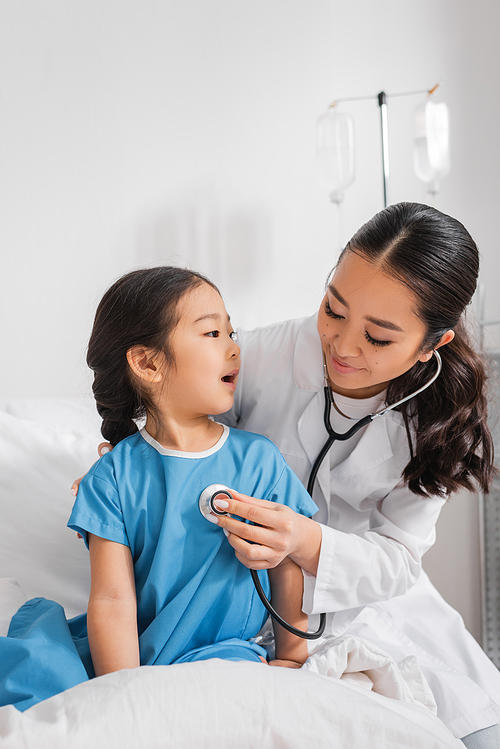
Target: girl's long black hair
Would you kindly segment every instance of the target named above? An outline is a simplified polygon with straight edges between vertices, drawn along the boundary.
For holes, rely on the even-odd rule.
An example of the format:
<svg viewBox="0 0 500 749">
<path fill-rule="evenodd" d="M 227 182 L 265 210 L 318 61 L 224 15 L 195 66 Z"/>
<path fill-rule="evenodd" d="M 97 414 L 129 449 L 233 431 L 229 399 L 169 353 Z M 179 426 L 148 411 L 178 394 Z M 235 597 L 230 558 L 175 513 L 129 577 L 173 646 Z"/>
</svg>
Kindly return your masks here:
<svg viewBox="0 0 500 749">
<path fill-rule="evenodd" d="M 204 283 L 216 288 L 209 280 L 199 273 L 179 267 L 161 266 L 133 271 L 117 280 L 104 295 L 97 309 L 87 352 L 87 363 L 94 373 L 93 391 L 98 412 L 102 418 L 101 433 L 113 446 L 137 431 L 136 421 L 148 415 L 155 418 L 157 410 L 149 394 L 132 375 L 127 359 L 127 351 L 135 345 L 143 345 L 155 352 L 162 352 L 167 367 L 175 364 L 169 341 L 171 334 L 178 322 L 178 305 L 184 295 Z"/>
<path fill-rule="evenodd" d="M 412 492 L 425 496 L 447 496 L 461 488 L 476 489 L 477 483 L 486 494 L 494 474 L 492 437 L 487 423 L 486 368 L 482 357 L 474 348 L 465 324 L 465 311 L 475 291 L 479 269 L 479 255 L 477 247 L 471 236 L 459 221 L 429 206 L 413 203 L 400 203 L 386 208 L 361 227 L 348 243 L 342 254 L 353 252 L 378 266 L 382 272 L 406 285 L 416 298 L 418 315 L 425 325 L 426 334 L 421 347 L 422 353 L 431 350 L 448 330 L 455 330 L 454 340 L 438 349 L 443 361 L 442 372 L 432 386 L 400 407 L 410 438 L 410 460 L 405 468 L 403 476 Z M 418 362 L 408 371 L 390 382 L 387 391 L 387 404 L 393 403 L 419 388 L 429 380 L 436 367 L 435 356 L 426 363 Z"/>
</svg>

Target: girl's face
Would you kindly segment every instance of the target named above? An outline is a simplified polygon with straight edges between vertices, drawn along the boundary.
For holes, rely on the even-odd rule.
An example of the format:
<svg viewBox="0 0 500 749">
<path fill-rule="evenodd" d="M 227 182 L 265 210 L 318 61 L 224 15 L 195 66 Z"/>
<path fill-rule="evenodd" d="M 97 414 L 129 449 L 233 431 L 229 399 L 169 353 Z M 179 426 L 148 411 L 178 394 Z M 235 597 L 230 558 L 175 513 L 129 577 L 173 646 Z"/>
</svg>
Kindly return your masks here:
<svg viewBox="0 0 500 749">
<path fill-rule="evenodd" d="M 218 292 L 208 284 L 204 283 L 186 294 L 179 303 L 179 321 L 171 337 L 170 341 L 175 363 L 166 373 L 165 388 L 161 391 L 167 401 L 166 406 L 171 415 L 190 418 L 223 413 L 232 407 L 237 378 L 240 367 L 240 350 L 233 339 L 234 333 L 224 304 Z"/>
<path fill-rule="evenodd" d="M 373 396 L 384 390 L 390 381 L 407 371 L 418 361 L 428 361 L 433 352 L 423 352 L 421 348 L 425 333 L 425 326 L 416 313 L 416 298 L 407 287 L 378 270 L 376 266 L 354 253 L 348 253 L 337 266 L 320 308 L 317 325 L 322 347 L 326 360 L 329 381 L 334 392 L 355 398 L 365 398 Z"/>
</svg>

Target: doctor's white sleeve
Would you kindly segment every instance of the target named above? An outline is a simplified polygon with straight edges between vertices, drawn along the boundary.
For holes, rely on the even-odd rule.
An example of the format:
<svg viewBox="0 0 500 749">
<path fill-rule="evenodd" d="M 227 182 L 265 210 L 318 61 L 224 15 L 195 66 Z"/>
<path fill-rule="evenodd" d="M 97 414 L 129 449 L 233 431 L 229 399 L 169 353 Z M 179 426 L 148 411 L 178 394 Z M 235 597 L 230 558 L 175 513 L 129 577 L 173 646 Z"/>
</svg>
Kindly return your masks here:
<svg viewBox="0 0 500 749">
<path fill-rule="evenodd" d="M 402 481 L 372 510 L 369 530 L 358 533 L 345 533 L 322 524 L 322 541 L 317 576 L 304 572 L 304 586 L 303 611 L 309 615 L 347 610 L 402 595 L 410 589 L 419 577 L 422 556 L 435 542 L 435 525 L 445 500 L 440 498 L 424 498 L 411 493 Z"/>
</svg>

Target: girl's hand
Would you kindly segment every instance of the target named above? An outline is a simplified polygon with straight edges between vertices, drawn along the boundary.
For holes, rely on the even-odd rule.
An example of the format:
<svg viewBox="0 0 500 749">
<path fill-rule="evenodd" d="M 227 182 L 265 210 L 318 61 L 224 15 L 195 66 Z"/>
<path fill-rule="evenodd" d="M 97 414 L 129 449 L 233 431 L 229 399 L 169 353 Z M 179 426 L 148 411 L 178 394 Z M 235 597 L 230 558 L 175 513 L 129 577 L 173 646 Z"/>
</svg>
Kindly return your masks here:
<svg viewBox="0 0 500 749">
<path fill-rule="evenodd" d="M 295 512 L 287 506 L 277 503 L 250 497 L 231 490 L 233 499 L 215 501 L 216 506 L 229 513 L 251 521 L 255 525 L 249 525 L 229 516 L 219 516 L 216 521 L 227 533 L 228 541 L 234 549 L 237 559 L 250 569 L 267 569 L 276 567 L 287 555 L 306 571 L 316 575 L 321 543 L 321 528 L 318 523 Z"/>
<path fill-rule="evenodd" d="M 112 450 L 112 444 L 105 442 L 99 444 L 97 449 L 98 451 L 99 457 Z M 83 477 L 79 477 L 81 478 L 76 479 L 72 485 L 71 489 L 71 493 L 76 497 L 78 492 L 79 485 Z"/>
</svg>

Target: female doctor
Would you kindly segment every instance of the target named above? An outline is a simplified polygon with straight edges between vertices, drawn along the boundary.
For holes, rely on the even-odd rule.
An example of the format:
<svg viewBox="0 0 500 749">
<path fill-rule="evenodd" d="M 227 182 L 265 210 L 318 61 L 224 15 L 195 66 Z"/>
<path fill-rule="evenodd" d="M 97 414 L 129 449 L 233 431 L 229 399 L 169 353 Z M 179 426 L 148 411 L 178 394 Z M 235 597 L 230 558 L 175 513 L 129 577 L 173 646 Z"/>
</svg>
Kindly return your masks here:
<svg viewBox="0 0 500 749">
<path fill-rule="evenodd" d="M 494 471 L 491 438 L 486 422 L 485 375 L 483 363 L 469 342 L 462 316 L 475 290 L 479 264 L 477 247 L 461 223 L 425 205 L 404 203 L 385 208 L 358 231 L 345 248 L 329 282 L 319 313 L 308 319 L 293 320 L 252 331 L 238 331 L 242 362 L 233 409 L 221 419 L 230 425 L 270 437 L 306 486 L 318 467 L 316 459 L 327 439 L 326 425 L 340 436 L 369 414 L 375 414 L 419 391 L 417 395 L 366 423 L 351 439 L 335 441 L 318 469 L 312 490 L 319 512 L 310 520 L 285 507 L 235 493 L 220 509 L 255 522 L 251 526 L 226 515 L 218 519 L 241 562 L 252 569 L 271 568 L 289 555 L 304 571 L 304 611 L 310 615 L 309 630 L 316 629 L 320 613 L 328 613 L 324 636 L 310 644 L 311 653 L 334 643 L 339 635 L 357 635 L 375 643 L 398 661 L 414 654 L 433 691 L 441 720 L 470 749 L 500 747 L 500 674 L 462 624 L 462 618 L 441 598 L 421 568 L 421 558 L 434 542 L 436 520 L 445 501 L 459 488 L 487 490 Z M 324 394 L 332 400 L 325 410 Z"/>
<path fill-rule="evenodd" d="M 483 363 L 469 342 L 462 315 L 475 290 L 479 263 L 476 245 L 460 222 L 425 205 L 402 203 L 383 210 L 361 228 L 347 244 L 332 275 L 318 313 L 311 318 L 288 321 L 257 330 L 237 332 L 243 360 L 232 411 L 223 418 L 229 425 L 268 436 L 305 485 L 326 439 L 324 390 L 332 396 L 332 406 L 326 412 L 335 431 L 342 435 L 361 419 L 432 383 L 397 408 L 380 415 L 346 441 L 335 441 L 317 472 L 312 495 L 320 511 L 310 520 L 286 508 L 237 494 L 220 508 L 254 522 L 253 527 L 228 516 L 218 518 L 241 562 L 251 569 L 270 568 L 289 555 L 304 571 L 304 609 L 311 617 L 309 628 L 316 629 L 319 612 L 328 612 L 324 636 L 310 645 L 310 653 L 324 647 L 341 635 L 358 635 L 380 646 L 397 661 L 415 654 L 437 701 L 439 718 L 469 747 L 500 747 L 500 674 L 464 627 L 461 617 L 441 598 L 421 568 L 421 557 L 435 541 L 435 525 L 444 502 L 457 490 L 479 488 L 486 492 L 494 472 L 491 437 L 486 422 L 485 375 Z M 434 381 L 441 360 L 443 369 Z"/>
</svg>

